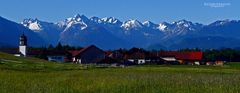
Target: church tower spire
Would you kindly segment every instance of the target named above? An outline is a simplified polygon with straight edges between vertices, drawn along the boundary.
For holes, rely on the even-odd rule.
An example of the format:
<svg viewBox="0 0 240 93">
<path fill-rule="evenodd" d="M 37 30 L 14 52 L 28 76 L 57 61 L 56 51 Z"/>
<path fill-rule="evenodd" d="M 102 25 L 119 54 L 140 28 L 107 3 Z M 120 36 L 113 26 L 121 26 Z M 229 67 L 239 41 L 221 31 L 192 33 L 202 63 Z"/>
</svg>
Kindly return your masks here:
<svg viewBox="0 0 240 93">
<path fill-rule="evenodd" d="M 27 38 L 24 33 L 20 36 L 19 52 L 22 54 L 20 55 L 26 56 L 27 54 Z"/>
</svg>

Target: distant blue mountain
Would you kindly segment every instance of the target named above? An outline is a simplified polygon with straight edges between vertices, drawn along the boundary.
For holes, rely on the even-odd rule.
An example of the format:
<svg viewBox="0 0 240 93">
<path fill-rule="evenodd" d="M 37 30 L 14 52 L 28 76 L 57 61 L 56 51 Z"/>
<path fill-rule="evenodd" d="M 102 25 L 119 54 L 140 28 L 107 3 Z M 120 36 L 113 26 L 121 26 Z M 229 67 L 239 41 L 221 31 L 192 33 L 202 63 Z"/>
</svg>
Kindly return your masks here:
<svg viewBox="0 0 240 93">
<path fill-rule="evenodd" d="M 141 22 L 137 20 L 133 19 L 128 20 L 123 22 L 113 17 L 104 17 L 106 18 L 93 17 L 89 18 L 83 15 L 77 15 L 55 23 L 41 21 L 37 19 L 26 19 L 20 24 L 15 23 L 7 20 L 1 22 L 0 28 L 3 33 L 5 27 L 8 31 L 16 32 L 16 36 L 12 35 L 12 37 L 17 38 L 22 30 L 34 37 L 29 37 L 32 41 L 39 40 L 43 41 L 36 41 L 34 45 L 38 46 L 42 44 L 56 44 L 59 42 L 70 45 L 75 46 L 85 46 L 89 45 L 94 44 L 99 47 L 105 49 L 128 48 L 135 47 L 139 47 L 149 49 L 170 49 L 193 48 L 215 48 L 230 47 L 228 48 L 240 47 L 240 21 L 234 20 L 219 20 L 208 25 L 197 23 L 193 23 L 190 21 L 185 20 L 181 20 L 171 23 L 164 22 L 157 24 L 150 21 Z M 3 45 L 17 45 L 12 43 L 15 39 L 10 42 L 3 42 L 2 40 Z M 2 25 L 8 25 L 9 27 Z M 15 27 L 17 24 L 18 28 Z M 8 37 L 3 37 L 4 39 Z M 7 23 L 9 22 L 12 24 Z M 3 20 L 3 18 L 0 19 Z"/>
<path fill-rule="evenodd" d="M 225 37 L 219 36 L 203 36 L 199 37 L 194 37 L 188 38 L 184 38 L 173 44 L 168 48 L 171 49 L 176 49 L 193 48 L 206 49 L 210 49 L 227 48 L 235 48 L 240 46 L 240 40 L 236 38 Z"/>
<path fill-rule="evenodd" d="M 17 47 L 19 44 L 19 39 L 20 35 L 24 33 L 29 39 L 28 42 L 30 46 L 38 47 L 46 45 L 46 42 L 36 33 L 20 24 L 10 21 L 1 17 L 0 18 L 0 47 Z"/>
</svg>

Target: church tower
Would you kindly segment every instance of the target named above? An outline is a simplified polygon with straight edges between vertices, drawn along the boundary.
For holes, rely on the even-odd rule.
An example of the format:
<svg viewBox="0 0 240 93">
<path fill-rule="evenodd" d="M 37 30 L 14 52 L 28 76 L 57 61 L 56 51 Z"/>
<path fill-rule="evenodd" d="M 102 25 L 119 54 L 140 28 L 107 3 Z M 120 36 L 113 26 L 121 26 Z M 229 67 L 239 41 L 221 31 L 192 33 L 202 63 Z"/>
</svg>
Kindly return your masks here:
<svg viewBox="0 0 240 93">
<path fill-rule="evenodd" d="M 27 38 L 24 34 L 24 33 L 20 36 L 20 40 L 19 51 L 21 54 L 21 55 L 26 56 L 27 54 Z"/>
</svg>

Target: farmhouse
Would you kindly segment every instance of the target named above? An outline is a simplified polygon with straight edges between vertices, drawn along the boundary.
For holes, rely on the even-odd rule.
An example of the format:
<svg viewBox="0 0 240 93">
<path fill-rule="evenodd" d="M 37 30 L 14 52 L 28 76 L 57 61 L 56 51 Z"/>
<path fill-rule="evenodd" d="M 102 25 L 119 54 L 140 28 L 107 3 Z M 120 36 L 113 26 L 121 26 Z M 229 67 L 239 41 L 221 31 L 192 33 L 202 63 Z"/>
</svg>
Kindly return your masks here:
<svg viewBox="0 0 240 93">
<path fill-rule="evenodd" d="M 107 51 L 106 53 L 106 57 L 107 56 L 111 58 L 113 58 L 119 60 L 123 60 L 124 58 L 124 54 L 122 52 L 118 51 Z"/>
<path fill-rule="evenodd" d="M 66 60 L 65 59 L 66 55 L 65 57 L 66 53 L 65 51 L 58 51 L 54 50 L 56 51 L 53 50 L 51 51 L 47 51 L 46 55 L 47 53 L 47 57 L 48 61 L 59 62 L 65 62 Z"/>
<path fill-rule="evenodd" d="M 175 56 L 163 56 L 159 58 L 163 59 L 164 62 L 162 63 L 167 64 L 180 64 L 178 60 L 177 60 Z"/>
<path fill-rule="evenodd" d="M 221 66 L 225 64 L 227 62 L 223 61 L 217 60 L 214 62 L 215 61 L 210 62 L 206 62 L 206 65 L 210 65 Z"/>
<path fill-rule="evenodd" d="M 152 52 L 148 53 L 150 52 L 143 51 L 140 49 L 131 49 L 129 53 L 127 54 L 125 54 L 125 59 L 126 59 L 131 62 L 138 64 L 189 64 L 194 65 L 192 64 L 200 65 L 200 61 L 202 60 L 203 53 L 201 52 L 186 52 L 172 51 L 168 51 Z"/>
<path fill-rule="evenodd" d="M 97 47 L 93 45 L 89 46 L 80 50 L 70 51 L 69 52 L 72 56 L 72 60 L 74 63 L 83 64 L 87 64 L 100 62 L 101 60 L 105 59 L 105 52 Z"/>
<path fill-rule="evenodd" d="M 124 59 L 130 62 L 137 64 L 145 64 L 146 62 L 146 58 L 147 52 L 142 49 L 137 48 L 133 48 L 131 49 L 130 49 L 128 53 L 125 54 Z"/>
<path fill-rule="evenodd" d="M 193 64 L 200 65 L 200 61 L 202 60 L 203 53 L 199 51 L 200 52 L 196 51 L 198 52 L 182 52 L 171 51 L 167 52 L 159 52 L 158 55 L 160 57 L 166 61 L 178 61 L 180 65 L 181 64 Z"/>
<path fill-rule="evenodd" d="M 148 56 L 145 58 L 146 64 L 160 64 L 158 65 L 164 64 L 165 60 L 161 58 L 156 56 L 150 56 L 152 55 Z"/>
</svg>

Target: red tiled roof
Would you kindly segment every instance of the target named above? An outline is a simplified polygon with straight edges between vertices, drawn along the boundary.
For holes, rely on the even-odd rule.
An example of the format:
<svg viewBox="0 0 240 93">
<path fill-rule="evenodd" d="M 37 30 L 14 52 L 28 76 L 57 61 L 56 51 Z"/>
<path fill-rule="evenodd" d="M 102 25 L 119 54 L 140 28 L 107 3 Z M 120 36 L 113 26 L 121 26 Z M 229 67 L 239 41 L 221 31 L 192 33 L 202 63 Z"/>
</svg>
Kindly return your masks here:
<svg viewBox="0 0 240 93">
<path fill-rule="evenodd" d="M 159 52 L 158 56 L 173 56 L 177 58 L 177 59 L 186 60 L 201 60 L 203 55 L 203 53 L 201 52 L 177 52 L 172 51 L 168 52 Z"/>
<path fill-rule="evenodd" d="M 70 51 L 68 52 L 72 54 L 72 56 L 77 56 L 80 52 L 80 50 L 72 50 L 74 51 Z"/>
</svg>

